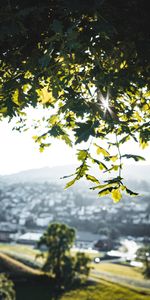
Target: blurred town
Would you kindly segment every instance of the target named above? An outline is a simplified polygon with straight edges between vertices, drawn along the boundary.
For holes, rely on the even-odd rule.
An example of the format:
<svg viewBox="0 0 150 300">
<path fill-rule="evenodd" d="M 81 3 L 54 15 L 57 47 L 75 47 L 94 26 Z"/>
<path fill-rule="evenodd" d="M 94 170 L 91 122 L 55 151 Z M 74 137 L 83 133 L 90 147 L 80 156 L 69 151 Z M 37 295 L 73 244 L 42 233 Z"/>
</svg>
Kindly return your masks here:
<svg viewBox="0 0 150 300">
<path fill-rule="evenodd" d="M 149 186 L 147 182 L 137 183 L 138 187 L 141 183 L 141 195 L 133 198 L 126 196 L 118 203 L 114 204 L 110 198 L 100 198 L 85 185 L 84 181 L 70 189 L 64 191 L 64 184 L 60 181 L 56 182 L 45 176 L 44 178 L 40 177 L 35 178 L 35 172 L 30 171 L 25 177 L 23 172 L 17 176 L 2 176 L 0 179 L 0 242 L 14 242 L 32 245 L 35 245 L 37 241 L 46 228 L 49 223 L 54 222 L 65 223 L 75 228 L 77 232 L 76 245 L 80 248 L 88 248 L 97 249 L 103 251 L 109 251 L 113 249 L 118 249 L 121 240 L 129 240 L 138 243 L 146 243 L 150 241 L 150 217 Z"/>
</svg>

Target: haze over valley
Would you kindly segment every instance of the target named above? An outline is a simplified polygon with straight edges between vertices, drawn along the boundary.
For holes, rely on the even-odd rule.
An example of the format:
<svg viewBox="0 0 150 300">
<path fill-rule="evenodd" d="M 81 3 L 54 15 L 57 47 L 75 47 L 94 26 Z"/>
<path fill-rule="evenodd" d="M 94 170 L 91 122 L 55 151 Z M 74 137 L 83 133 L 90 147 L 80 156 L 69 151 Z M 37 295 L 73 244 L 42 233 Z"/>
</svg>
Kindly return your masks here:
<svg viewBox="0 0 150 300">
<path fill-rule="evenodd" d="M 109 237 L 123 237 L 131 236 L 135 238 L 150 238 L 150 205 L 149 201 L 150 193 L 150 180 L 149 166 L 128 166 L 124 173 L 128 186 L 136 191 L 140 192 L 139 196 L 135 197 L 124 196 L 122 200 L 118 203 L 113 203 L 109 197 L 98 198 L 97 193 L 88 189 L 92 185 L 82 180 L 69 189 L 63 190 L 67 180 L 59 179 L 64 176 L 71 174 L 75 170 L 75 166 L 66 166 L 36 169 L 0 177 L 0 220 L 1 230 L 11 230 L 14 234 L 14 238 L 18 238 L 19 234 L 30 231 L 43 231 L 50 222 L 64 222 L 80 231 L 87 231 L 96 234 L 100 234 Z"/>
</svg>

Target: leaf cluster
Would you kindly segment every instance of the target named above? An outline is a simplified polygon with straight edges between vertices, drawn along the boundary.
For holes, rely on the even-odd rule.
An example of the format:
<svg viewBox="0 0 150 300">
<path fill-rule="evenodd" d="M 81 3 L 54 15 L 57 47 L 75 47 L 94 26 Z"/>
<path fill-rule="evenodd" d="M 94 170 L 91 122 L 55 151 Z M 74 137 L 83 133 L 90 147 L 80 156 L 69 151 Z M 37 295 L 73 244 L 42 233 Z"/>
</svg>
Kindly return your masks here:
<svg viewBox="0 0 150 300">
<path fill-rule="evenodd" d="M 1 299 L 10 300 L 14 300 L 16 299 L 15 294 L 14 286 L 13 282 L 9 279 L 8 279 L 6 275 L 2 274 L 0 274 L 0 297 Z"/>
<path fill-rule="evenodd" d="M 106 140 L 110 148 L 115 144 L 118 154 L 108 153 L 109 150 L 97 145 L 97 155 L 103 156 L 102 162 L 94 158 L 90 158 L 89 154 L 84 158 L 80 167 L 76 171 L 74 180 L 67 185 L 70 186 L 77 180 L 84 176 L 89 180 L 92 176 L 88 173 L 89 167 L 87 158 L 105 172 L 119 171 L 118 177 L 121 177 L 122 159 L 127 158 L 132 158 L 136 161 L 142 158 L 128 153 L 121 155 L 120 148 L 127 140 L 132 139 L 140 144 L 143 149 L 147 146 L 150 136 L 150 124 L 149 120 L 150 114 L 150 79 L 149 75 L 150 67 L 150 52 L 148 0 L 106 1 L 93 1 L 45 0 L 41 2 L 12 0 L 7 2 L 2 0 L 0 10 L 0 39 L 1 43 L 0 56 L 0 118 L 19 116 L 18 131 L 26 124 L 26 117 L 23 110 L 29 106 L 35 107 L 40 105 L 51 113 L 45 120 L 45 131 L 34 139 L 39 143 L 41 152 L 51 144 L 46 140 L 52 137 L 61 139 L 70 146 L 84 142 L 88 142 L 91 137 L 96 140 Z M 120 199 L 120 181 L 117 186 L 106 186 L 106 193 L 111 193 L 114 198 Z M 107 137 L 111 134 L 119 136 L 119 141 L 111 144 Z M 113 161 L 112 165 L 106 166 L 105 162 Z M 119 162 L 114 165 L 115 160 Z"/>
</svg>

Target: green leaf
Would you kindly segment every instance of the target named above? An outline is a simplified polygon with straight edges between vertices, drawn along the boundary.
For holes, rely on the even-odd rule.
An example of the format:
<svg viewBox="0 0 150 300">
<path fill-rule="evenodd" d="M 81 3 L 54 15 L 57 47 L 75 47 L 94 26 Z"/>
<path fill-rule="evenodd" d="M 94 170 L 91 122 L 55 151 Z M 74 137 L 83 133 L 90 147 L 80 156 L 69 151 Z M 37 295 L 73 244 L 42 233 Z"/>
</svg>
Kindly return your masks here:
<svg viewBox="0 0 150 300">
<path fill-rule="evenodd" d="M 89 166 L 84 162 L 83 164 L 76 169 L 76 173 L 77 177 L 76 176 L 77 180 L 78 180 L 84 176 L 85 176 L 87 171 L 89 170 Z"/>
<path fill-rule="evenodd" d="M 38 140 L 38 136 L 32 136 L 32 138 L 35 142 L 36 141 Z"/>
<path fill-rule="evenodd" d="M 12 96 L 12 99 L 15 104 L 19 105 L 19 89 L 16 89 Z"/>
<path fill-rule="evenodd" d="M 41 147 L 40 145 L 39 150 L 41 153 L 44 152 L 44 147 Z"/>
<path fill-rule="evenodd" d="M 129 134 L 127 135 L 120 140 L 119 143 L 119 144 L 123 144 L 127 141 L 131 139 L 130 138 Z"/>
<path fill-rule="evenodd" d="M 49 123 L 53 125 L 54 125 L 58 122 L 59 118 L 58 115 L 52 115 L 49 120 Z"/>
<path fill-rule="evenodd" d="M 115 156 L 109 156 L 110 160 L 114 162 L 118 159 L 118 155 L 113 155 Z"/>
<path fill-rule="evenodd" d="M 72 142 L 67 134 L 65 134 L 61 136 L 61 139 L 65 141 L 65 142 L 68 146 L 72 147 Z"/>
<path fill-rule="evenodd" d="M 39 149 L 39 150 L 41 153 L 44 152 L 45 148 L 50 146 L 52 144 L 48 143 L 41 143 Z"/>
<path fill-rule="evenodd" d="M 106 165 L 102 162 L 98 160 L 91 157 L 90 157 L 93 163 L 96 163 L 99 167 L 100 170 L 107 170 L 108 169 Z"/>
<path fill-rule="evenodd" d="M 98 184 L 99 184 L 99 180 L 97 179 L 93 176 L 89 174 L 86 174 L 86 179 Z"/>
<path fill-rule="evenodd" d="M 101 189 L 109 185 L 105 184 L 103 185 L 98 185 L 94 187 L 89 188 L 92 190 Z"/>
<path fill-rule="evenodd" d="M 59 136 L 64 135 L 64 130 L 62 130 L 61 126 L 57 124 L 58 125 L 54 125 L 49 131 L 50 135 L 54 137 L 61 137 Z"/>
<path fill-rule="evenodd" d="M 75 177 L 74 179 L 67 183 L 65 187 L 65 189 L 69 188 L 70 187 L 75 183 L 77 179 Z"/>
<path fill-rule="evenodd" d="M 104 181 L 105 182 L 107 182 L 107 184 L 116 183 L 121 183 L 121 181 L 123 178 L 119 176 L 115 177 L 115 178 Z"/>
<path fill-rule="evenodd" d="M 94 187 L 89 188 L 92 190 L 101 189 L 106 188 L 110 188 L 110 187 L 114 188 L 119 185 L 117 184 L 119 183 L 111 183 L 109 184 L 110 183 L 106 184 L 98 185 Z"/>
<path fill-rule="evenodd" d="M 108 169 L 104 163 L 102 162 L 100 162 L 99 165 L 99 169 L 102 170 L 108 170 Z"/>
<path fill-rule="evenodd" d="M 74 130 L 75 132 L 76 140 L 75 144 L 77 144 L 83 141 L 86 141 L 84 142 L 88 141 L 88 140 L 91 135 L 94 136 L 95 132 L 93 127 L 93 123 L 90 121 L 86 122 L 88 123 L 77 123 L 78 127 Z"/>
<path fill-rule="evenodd" d="M 83 161 L 86 159 L 88 152 L 87 154 L 87 150 L 78 150 L 77 156 L 78 160 Z"/>
<path fill-rule="evenodd" d="M 145 158 L 141 156 L 137 155 L 127 154 L 125 154 L 120 157 L 124 157 L 128 159 L 132 158 L 133 159 L 136 161 L 143 160 L 141 161 L 145 161 Z"/>
<path fill-rule="evenodd" d="M 125 187 L 125 189 L 128 195 L 129 194 L 131 196 L 138 196 L 138 193 L 134 192 L 129 189 Z"/>
<path fill-rule="evenodd" d="M 98 155 L 101 154 L 106 157 L 110 156 L 109 152 L 95 143 L 94 145 L 97 147 L 97 153 Z"/>
<path fill-rule="evenodd" d="M 120 166 L 121 165 L 113 165 L 112 169 L 115 171 L 119 171 L 118 170 Z"/>
<path fill-rule="evenodd" d="M 105 196 L 111 193 L 114 188 L 115 187 L 111 187 L 109 188 L 108 188 L 101 190 L 98 194 L 100 197 Z"/>
<path fill-rule="evenodd" d="M 69 178 L 75 175 L 74 172 L 73 174 L 62 176 L 64 177 L 60 177 L 60 179 L 64 179 Z"/>
<path fill-rule="evenodd" d="M 121 200 L 122 196 L 122 195 L 119 188 L 115 189 L 113 189 L 111 193 L 112 198 L 114 201 L 115 202 L 119 202 Z"/>
</svg>

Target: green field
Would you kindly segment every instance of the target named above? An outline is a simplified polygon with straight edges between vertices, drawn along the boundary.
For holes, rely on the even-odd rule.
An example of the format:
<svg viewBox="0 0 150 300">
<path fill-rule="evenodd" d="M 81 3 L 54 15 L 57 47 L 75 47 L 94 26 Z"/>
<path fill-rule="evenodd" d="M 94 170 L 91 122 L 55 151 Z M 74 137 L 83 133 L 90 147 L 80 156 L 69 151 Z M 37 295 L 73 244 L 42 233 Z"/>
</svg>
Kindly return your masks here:
<svg viewBox="0 0 150 300">
<path fill-rule="evenodd" d="M 9 274 L 13 279 L 13 276 L 18 276 L 25 277 L 25 278 L 29 276 L 36 276 L 43 275 L 43 273 L 42 271 L 37 269 L 37 270 L 30 267 L 22 263 L 17 260 L 10 257 L 6 254 L 0 253 L 0 273 L 4 273 Z"/>
<path fill-rule="evenodd" d="M 141 269 L 136 268 L 127 266 L 125 265 L 121 265 L 112 263 L 108 263 L 107 262 L 103 263 L 97 264 L 92 264 L 93 271 L 94 270 L 101 272 L 107 272 L 116 275 L 121 276 L 130 277 L 135 279 L 144 280 L 144 277 L 141 271 Z"/>
<path fill-rule="evenodd" d="M 52 295 L 53 283 L 53 279 L 51 279 L 39 270 L 35 270 L 21 263 L 5 254 L 0 254 L 0 270 L 5 273 L 10 274 L 10 278 L 15 282 L 15 288 L 17 297 L 16 300 L 50 300 L 55 299 Z M 85 286 L 81 286 L 74 290 L 66 293 L 62 295 L 59 299 L 62 300 L 125 300 L 150 300 L 150 290 L 137 289 L 139 290 L 122 286 L 119 284 L 115 284 L 108 281 L 99 278 L 97 283 L 94 279 Z M 120 273 L 122 266 L 117 266 L 120 267 Z"/>
<path fill-rule="evenodd" d="M 32 247 L 32 246 L 17 244 L 6 244 L 0 243 L 0 252 L 3 251 L 6 253 L 17 255 L 30 258 L 31 260 L 35 260 L 35 256 L 39 253 L 39 250 Z M 96 255 L 101 256 L 101 253 L 96 254 L 94 253 L 88 252 L 90 253 L 86 253 L 91 259 L 92 261 Z M 71 250 L 73 256 L 74 255 L 75 255 L 77 251 L 73 250 Z"/>
<path fill-rule="evenodd" d="M 141 280 L 144 279 L 141 269 L 127 266 L 126 265 L 122 265 L 111 263 L 103 262 L 99 264 L 92 263 L 91 265 L 93 270 L 103 272 L 107 272 L 111 274 L 130 277 L 132 278 Z M 0 244 L 0 251 L 7 253 L 15 257 L 22 258 L 26 259 L 32 262 L 36 262 L 35 258 L 38 253 L 39 255 L 39 251 L 38 250 L 33 248 L 33 247 L 22 245 Z M 90 253 L 89 252 L 89 256 L 93 261 L 93 259 L 95 255 Z M 42 259 L 38 258 L 38 260 L 37 261 L 42 263 Z M 75 254 L 74 250 L 73 252 L 73 256 Z"/>
<path fill-rule="evenodd" d="M 106 281 L 102 281 L 99 283 L 95 283 L 84 286 L 69 292 L 64 293 L 59 299 L 62 300 L 150 300 L 150 296 L 147 292 L 137 291 L 127 288 L 114 284 L 109 283 Z M 50 286 L 46 287 L 42 285 L 36 284 L 38 285 L 29 285 L 28 283 L 28 286 L 21 286 L 17 287 L 17 300 L 53 300 L 56 298 L 53 298 L 51 293 Z"/>
<path fill-rule="evenodd" d="M 150 294 L 147 294 L 143 295 L 140 293 L 130 289 L 114 284 L 106 282 L 108 281 L 103 281 L 99 284 L 97 284 L 93 286 L 90 286 L 85 289 L 81 289 L 67 293 L 63 296 L 61 300 L 110 300 L 146 300 L 150 299 Z"/>
<path fill-rule="evenodd" d="M 59 299 L 62 300 L 150 300 L 150 295 L 148 292 L 142 291 L 138 291 L 134 290 L 115 284 L 110 283 L 106 281 L 103 280 L 99 282 L 101 283 L 95 283 L 84 286 L 69 292 L 64 293 Z M 45 287 L 42 285 L 29 285 L 28 283 L 28 286 L 21 286 L 17 288 L 17 300 L 52 300 L 51 292 L 50 287 Z"/>
<path fill-rule="evenodd" d="M 40 252 L 36 249 L 35 249 L 31 246 L 22 245 L 16 244 L 2 244 L 1 242 L 0 247 L 0 252 L 3 251 L 10 254 L 19 255 L 25 257 L 27 257 L 33 260 L 35 260 L 35 256 Z"/>
</svg>

